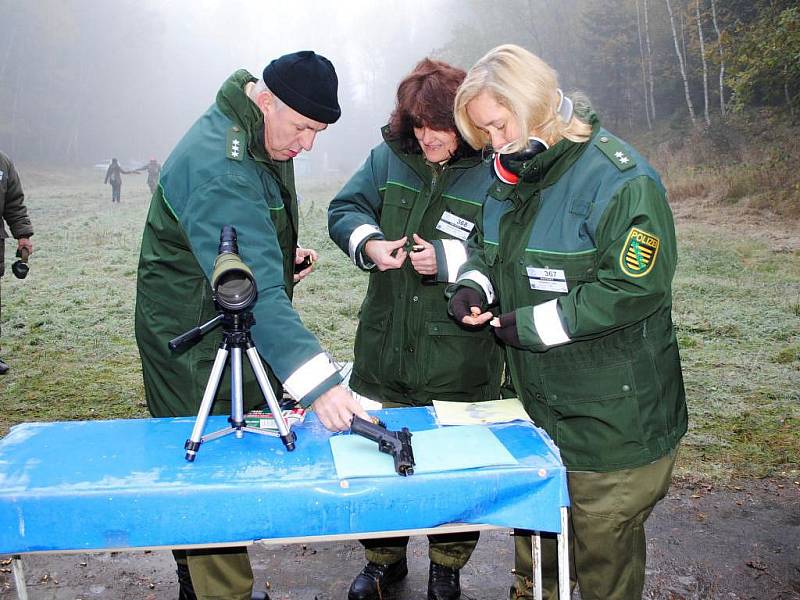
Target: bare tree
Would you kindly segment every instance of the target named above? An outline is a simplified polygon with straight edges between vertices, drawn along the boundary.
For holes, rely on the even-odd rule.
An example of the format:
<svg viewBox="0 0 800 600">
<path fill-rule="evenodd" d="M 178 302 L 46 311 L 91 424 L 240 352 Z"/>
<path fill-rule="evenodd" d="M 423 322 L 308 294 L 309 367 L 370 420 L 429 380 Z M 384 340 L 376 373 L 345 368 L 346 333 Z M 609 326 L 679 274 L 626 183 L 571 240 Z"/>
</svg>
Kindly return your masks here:
<svg viewBox="0 0 800 600">
<path fill-rule="evenodd" d="M 686 101 L 692 124 L 696 126 L 696 119 L 694 110 L 690 95 L 684 55 L 681 50 L 675 25 L 674 16 L 670 0 L 665 0 L 669 15 L 675 49 L 677 56 L 684 87 Z"/>
<path fill-rule="evenodd" d="M 648 0 L 643 0 L 644 25 L 645 31 L 645 37 L 647 52 L 647 67 L 649 83 L 649 87 L 651 118 L 654 123 L 656 119 L 656 110 L 654 96 L 654 83 L 652 59 L 652 50 L 650 36 L 648 16 Z"/>
<path fill-rule="evenodd" d="M 720 29 L 718 25 L 716 10 L 716 0 L 711 0 L 712 18 L 713 25 L 717 36 L 717 43 L 720 63 L 719 80 L 719 95 L 721 116 L 724 120 L 726 114 L 724 90 L 724 81 L 725 65 L 722 44 L 722 38 Z"/>
<path fill-rule="evenodd" d="M 700 0 L 696 0 L 696 18 L 701 59 L 702 63 L 703 73 L 704 108 L 704 117 L 706 126 L 710 126 L 711 124 L 709 113 L 708 75 L 708 71 L 702 27 L 700 8 Z"/>
<path fill-rule="evenodd" d="M 639 44 L 642 79 L 644 98 L 644 107 L 648 129 L 652 129 L 652 124 L 650 115 L 648 85 L 647 83 L 645 54 L 644 50 L 642 34 L 641 19 L 639 0 L 636 0 L 637 18 L 637 28 Z"/>
<path fill-rule="evenodd" d="M 530 26 L 530 34 L 537 47 L 536 52 L 540 57 L 543 53 L 543 49 L 536 26 L 536 12 L 533 6 L 534 0 L 528 0 L 527 6 L 528 10 L 528 22 Z"/>
</svg>

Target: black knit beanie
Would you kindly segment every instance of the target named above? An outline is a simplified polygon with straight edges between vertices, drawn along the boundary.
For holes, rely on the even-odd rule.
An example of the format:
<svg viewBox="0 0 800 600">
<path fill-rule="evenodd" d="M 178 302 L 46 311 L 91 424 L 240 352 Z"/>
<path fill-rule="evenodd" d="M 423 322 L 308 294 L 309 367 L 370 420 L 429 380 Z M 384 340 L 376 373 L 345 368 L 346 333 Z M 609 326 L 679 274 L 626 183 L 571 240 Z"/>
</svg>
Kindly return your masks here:
<svg viewBox="0 0 800 600">
<path fill-rule="evenodd" d="M 263 70 L 263 79 L 268 88 L 284 103 L 302 115 L 319 122 L 329 124 L 336 122 L 341 114 L 337 97 L 338 79 L 332 63 L 326 58 L 311 51 L 298 51 L 273 60 Z"/>
</svg>

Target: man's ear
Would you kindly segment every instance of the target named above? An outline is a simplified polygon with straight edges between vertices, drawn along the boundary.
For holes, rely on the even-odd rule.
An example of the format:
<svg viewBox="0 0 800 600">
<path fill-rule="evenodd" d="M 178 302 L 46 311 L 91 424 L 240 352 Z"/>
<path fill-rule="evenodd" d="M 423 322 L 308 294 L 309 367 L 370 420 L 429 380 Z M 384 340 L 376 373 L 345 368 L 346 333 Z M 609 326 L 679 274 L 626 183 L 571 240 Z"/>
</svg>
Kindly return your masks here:
<svg viewBox="0 0 800 600">
<path fill-rule="evenodd" d="M 264 114 L 266 115 L 269 110 L 274 110 L 275 102 L 275 96 L 269 91 L 265 90 L 260 92 L 259 92 L 256 98 L 256 103 Z"/>
</svg>

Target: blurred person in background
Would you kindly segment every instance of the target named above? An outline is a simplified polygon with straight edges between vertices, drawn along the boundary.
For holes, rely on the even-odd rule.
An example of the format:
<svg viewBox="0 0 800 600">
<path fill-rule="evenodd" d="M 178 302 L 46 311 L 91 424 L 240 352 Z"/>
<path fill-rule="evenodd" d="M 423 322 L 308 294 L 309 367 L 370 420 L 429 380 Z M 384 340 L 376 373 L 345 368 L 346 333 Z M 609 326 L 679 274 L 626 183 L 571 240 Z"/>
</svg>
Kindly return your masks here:
<svg viewBox="0 0 800 600">
<path fill-rule="evenodd" d="M 33 234 L 33 229 L 24 202 L 24 194 L 16 168 L 8 156 L 0 151 L 0 283 L 5 272 L 5 241 L 9 236 L 6 226 L 10 229 L 11 236 L 17 240 L 17 254 L 25 253 L 30 254 L 34 251 L 30 238 Z M 10 366 L 0 358 L 0 375 L 7 373 Z"/>
<path fill-rule="evenodd" d="M 104 184 L 110 184 L 112 189 L 112 203 L 119 203 L 120 199 L 122 182 L 122 174 L 129 174 L 136 173 L 136 171 L 128 171 L 121 168 L 117 158 L 113 158 L 106 172 Z"/>
<path fill-rule="evenodd" d="M 493 147 L 498 178 L 485 204 L 468 260 L 449 292 L 451 312 L 458 322 L 477 327 L 489 322 L 505 347 L 511 379 L 529 415 L 555 440 L 568 471 L 571 580 L 579 585 L 583 600 L 632 600 L 642 597 L 646 558 L 645 521 L 669 487 L 679 442 L 687 429 L 687 413 L 679 353 L 672 320 L 672 282 L 678 258 L 673 219 L 661 179 L 644 158 L 629 145 L 603 128 L 586 100 L 574 103 L 561 92 L 554 69 L 520 46 L 504 45 L 491 50 L 470 69 L 458 92 L 454 108 L 459 131 L 474 148 Z M 531 598 L 531 538 L 521 533 L 516 536 L 516 577 L 510 598 Z M 556 542 L 553 537 L 542 541 L 545 598 L 557 598 Z"/>
<path fill-rule="evenodd" d="M 502 371 L 502 352 L 489 327 L 471 332 L 449 319 L 444 289 L 452 281 L 466 258 L 466 243 L 473 230 L 492 176 L 489 164 L 458 135 L 453 116 L 454 94 L 466 73 L 443 62 L 425 58 L 399 83 L 396 106 L 382 132 L 384 141 L 372 150 L 366 161 L 331 202 L 329 209 L 329 230 L 331 237 L 359 268 L 369 273 L 369 287 L 360 311 L 354 351 L 355 358 L 350 384 L 353 390 L 388 407 L 432 405 L 432 399 L 470 402 L 498 399 Z M 428 600 L 452 600 L 460 597 L 460 572 L 477 544 L 478 532 L 430 535 Z M 348 600 L 378 599 L 388 585 L 407 576 L 407 537 L 364 540 L 367 564 L 351 585 Z"/>
<path fill-rule="evenodd" d="M 147 184 L 150 191 L 151 195 L 155 193 L 158 183 L 161 167 L 160 163 L 154 158 L 150 158 L 147 164 L 135 170 L 139 172 L 147 171 Z"/>
</svg>

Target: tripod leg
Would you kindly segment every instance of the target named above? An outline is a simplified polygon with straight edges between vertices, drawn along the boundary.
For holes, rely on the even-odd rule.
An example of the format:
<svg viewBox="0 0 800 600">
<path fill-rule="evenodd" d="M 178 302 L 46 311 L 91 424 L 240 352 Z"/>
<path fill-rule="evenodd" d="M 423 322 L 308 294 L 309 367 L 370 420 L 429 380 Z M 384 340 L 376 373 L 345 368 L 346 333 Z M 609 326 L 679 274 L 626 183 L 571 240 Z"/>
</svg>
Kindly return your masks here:
<svg viewBox="0 0 800 600">
<path fill-rule="evenodd" d="M 243 433 L 241 429 L 245 424 L 243 410 L 242 364 L 241 355 L 241 348 L 234 346 L 231 350 L 231 426 L 236 429 L 235 434 L 236 438 L 243 438 Z"/>
<path fill-rule="evenodd" d="M 222 344 L 218 350 L 204 393 L 195 423 L 190 438 L 186 440 L 185 445 L 186 452 L 185 459 L 190 462 L 193 462 L 200 445 L 202 436 L 221 377 L 229 352 L 226 344 Z"/>
<path fill-rule="evenodd" d="M 295 446 L 294 442 L 297 437 L 290 431 L 286 422 L 283 417 L 281 409 L 272 389 L 266 372 L 257 351 L 255 347 L 250 346 L 246 352 L 254 373 L 276 423 L 281 439 L 288 451 L 294 450 Z"/>
</svg>

